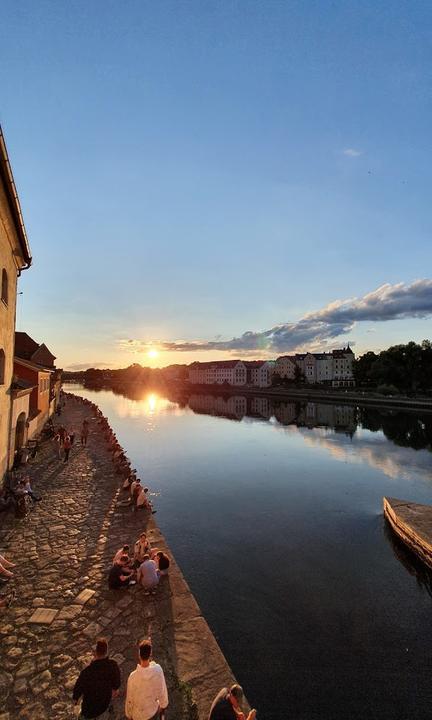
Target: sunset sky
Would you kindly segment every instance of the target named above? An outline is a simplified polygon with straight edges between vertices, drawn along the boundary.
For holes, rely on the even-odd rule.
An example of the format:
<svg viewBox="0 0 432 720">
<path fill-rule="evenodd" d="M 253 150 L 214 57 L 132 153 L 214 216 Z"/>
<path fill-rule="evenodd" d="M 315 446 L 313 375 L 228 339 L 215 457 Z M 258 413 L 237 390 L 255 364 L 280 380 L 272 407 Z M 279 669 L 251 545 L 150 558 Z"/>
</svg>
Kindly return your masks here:
<svg viewBox="0 0 432 720">
<path fill-rule="evenodd" d="M 351 343 L 356 353 L 431 336 L 432 292 L 431 144 L 432 4 L 426 2 L 368 1 L 206 1 L 4 1 L 0 30 L 1 116 L 35 264 L 21 277 L 16 327 L 48 345 L 64 368 L 99 366 L 121 367 L 134 362 L 155 366 L 236 356 L 269 357 L 306 348 L 327 349 Z"/>
</svg>

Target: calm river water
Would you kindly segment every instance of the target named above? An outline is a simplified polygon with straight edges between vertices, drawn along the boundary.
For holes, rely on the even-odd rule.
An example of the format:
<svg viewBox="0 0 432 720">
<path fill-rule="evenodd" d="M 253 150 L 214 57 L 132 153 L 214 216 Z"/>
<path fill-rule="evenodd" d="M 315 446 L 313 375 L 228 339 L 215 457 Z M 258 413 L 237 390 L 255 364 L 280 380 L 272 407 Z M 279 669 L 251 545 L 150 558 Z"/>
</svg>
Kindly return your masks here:
<svg viewBox="0 0 432 720">
<path fill-rule="evenodd" d="M 156 495 L 157 520 L 233 670 L 261 720 L 424 719 L 432 713 L 431 575 L 394 541 L 382 518 L 382 496 L 386 495 L 432 504 L 432 415 L 241 397 L 222 398 L 204 394 L 170 399 L 138 388 L 127 396 L 107 390 L 69 388 L 99 404 L 143 480 Z"/>
</svg>

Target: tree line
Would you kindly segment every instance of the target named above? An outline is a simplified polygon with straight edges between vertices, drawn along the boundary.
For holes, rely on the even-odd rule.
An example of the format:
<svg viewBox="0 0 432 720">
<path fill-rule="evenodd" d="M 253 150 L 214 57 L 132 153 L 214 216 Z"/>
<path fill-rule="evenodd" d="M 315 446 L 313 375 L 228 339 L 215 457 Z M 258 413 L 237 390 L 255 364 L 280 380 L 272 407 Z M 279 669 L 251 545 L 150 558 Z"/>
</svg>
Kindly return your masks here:
<svg viewBox="0 0 432 720">
<path fill-rule="evenodd" d="M 376 390 L 385 394 L 404 393 L 409 395 L 419 393 L 432 394 L 432 342 L 424 339 L 421 345 L 412 341 L 406 344 L 393 345 L 377 354 L 369 351 L 353 362 L 353 373 L 357 386 Z"/>
</svg>

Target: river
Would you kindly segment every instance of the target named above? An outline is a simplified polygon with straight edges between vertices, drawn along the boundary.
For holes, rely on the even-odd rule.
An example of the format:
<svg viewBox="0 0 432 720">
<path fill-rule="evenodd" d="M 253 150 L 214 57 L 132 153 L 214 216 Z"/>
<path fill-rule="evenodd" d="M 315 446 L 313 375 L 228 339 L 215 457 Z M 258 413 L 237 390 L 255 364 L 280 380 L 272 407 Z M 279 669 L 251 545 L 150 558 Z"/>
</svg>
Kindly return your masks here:
<svg viewBox="0 0 432 720">
<path fill-rule="evenodd" d="M 258 707 L 258 720 L 421 719 L 429 717 L 432 705 L 431 575 L 393 539 L 382 518 L 382 499 L 384 495 L 425 503 L 432 503 L 432 415 L 313 403 L 280 402 L 262 397 L 196 395 L 167 397 L 141 388 L 118 391 L 65 387 L 98 403 L 144 482 L 151 488 L 160 526 L 234 672 L 253 706 Z"/>
</svg>

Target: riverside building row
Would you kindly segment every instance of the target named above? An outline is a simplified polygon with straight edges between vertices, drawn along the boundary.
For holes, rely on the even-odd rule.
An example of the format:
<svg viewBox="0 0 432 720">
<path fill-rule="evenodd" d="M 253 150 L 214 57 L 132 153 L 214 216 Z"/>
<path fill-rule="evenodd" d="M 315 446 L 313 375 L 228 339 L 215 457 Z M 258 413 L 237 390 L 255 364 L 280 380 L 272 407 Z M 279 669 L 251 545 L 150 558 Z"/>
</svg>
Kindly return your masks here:
<svg viewBox="0 0 432 720">
<path fill-rule="evenodd" d="M 17 294 L 17 282 L 22 272 L 31 266 L 32 258 L 12 171 L 3 134 L 0 126 L 0 267 L 1 285 L 0 308 L 0 481 L 11 467 L 17 454 L 26 443 L 38 433 L 56 408 L 59 397 L 61 380 L 60 373 L 54 366 L 55 358 L 44 344 L 38 344 L 24 332 L 15 333 Z"/>
<path fill-rule="evenodd" d="M 353 364 L 355 357 L 353 351 L 349 346 L 326 353 L 305 353 L 280 356 L 274 361 L 257 361 L 231 360 L 208 362 L 194 362 L 188 368 L 188 379 L 191 384 L 198 385 L 220 385 L 225 384 L 236 386 L 270 387 L 275 379 L 296 381 L 301 380 L 307 384 L 321 384 L 336 387 L 354 387 Z"/>
</svg>

